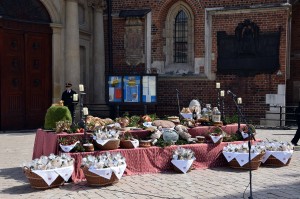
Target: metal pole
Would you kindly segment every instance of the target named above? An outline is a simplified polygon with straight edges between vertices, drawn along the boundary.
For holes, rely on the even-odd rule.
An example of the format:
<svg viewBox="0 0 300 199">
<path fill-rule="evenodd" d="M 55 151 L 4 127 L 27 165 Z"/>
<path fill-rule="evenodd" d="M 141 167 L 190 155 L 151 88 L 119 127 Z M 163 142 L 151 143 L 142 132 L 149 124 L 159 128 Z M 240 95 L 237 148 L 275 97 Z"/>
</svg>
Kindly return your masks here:
<svg viewBox="0 0 300 199">
<path fill-rule="evenodd" d="M 113 60 L 112 39 L 112 17 L 111 15 L 112 11 L 112 7 L 111 0 L 107 0 L 108 14 L 108 67 L 109 65 L 108 69 L 109 73 L 112 73 L 113 65 Z"/>
</svg>

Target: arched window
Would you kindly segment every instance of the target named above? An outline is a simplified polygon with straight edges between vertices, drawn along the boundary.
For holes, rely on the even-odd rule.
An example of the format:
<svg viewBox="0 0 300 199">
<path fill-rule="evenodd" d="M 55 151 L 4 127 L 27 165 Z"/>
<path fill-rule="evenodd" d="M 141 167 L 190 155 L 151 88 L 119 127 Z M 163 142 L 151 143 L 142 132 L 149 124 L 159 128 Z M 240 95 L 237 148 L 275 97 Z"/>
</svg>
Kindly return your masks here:
<svg viewBox="0 0 300 199">
<path fill-rule="evenodd" d="M 21 0 L 1 0 L 0 3 L 0 16 L 4 18 L 13 19 L 17 20 L 34 22 L 43 23 L 51 23 L 51 18 L 43 4 L 38 0 L 25 0 L 27 1 Z"/>
<path fill-rule="evenodd" d="M 166 20 L 166 26 L 165 33 L 166 40 L 165 53 L 165 57 L 166 57 L 162 72 L 167 75 L 195 74 L 194 57 L 194 18 L 193 13 L 190 7 L 184 1 L 179 1 L 172 6 L 169 10 Z"/>
<path fill-rule="evenodd" d="M 180 10 L 175 19 L 174 30 L 174 63 L 187 63 L 188 43 L 188 28 L 187 17 L 184 11 L 182 10 Z"/>
</svg>

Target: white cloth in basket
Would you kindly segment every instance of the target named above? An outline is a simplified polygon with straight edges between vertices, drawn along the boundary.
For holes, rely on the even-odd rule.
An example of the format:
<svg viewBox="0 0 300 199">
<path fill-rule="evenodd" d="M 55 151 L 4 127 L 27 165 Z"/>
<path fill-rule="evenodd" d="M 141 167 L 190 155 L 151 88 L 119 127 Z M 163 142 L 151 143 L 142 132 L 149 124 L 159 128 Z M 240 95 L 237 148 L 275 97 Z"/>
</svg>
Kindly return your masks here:
<svg viewBox="0 0 300 199">
<path fill-rule="evenodd" d="M 223 136 L 223 135 L 218 136 L 214 136 L 210 135 L 211 139 L 212 139 L 213 143 L 217 143 Z"/>
<path fill-rule="evenodd" d="M 75 147 L 78 142 L 79 144 L 79 141 L 77 141 L 77 142 L 71 145 L 62 145 L 60 144 L 61 149 L 65 152 L 69 152 Z"/>
<path fill-rule="evenodd" d="M 266 163 L 265 162 L 271 155 L 275 157 L 275 158 L 279 160 L 284 164 L 286 164 L 289 159 L 289 157 L 290 159 L 293 153 L 293 150 L 289 150 L 291 151 L 266 151 L 266 152 L 262 159 L 262 163 Z"/>
<path fill-rule="evenodd" d="M 223 154 L 228 162 L 229 162 L 233 159 L 235 158 L 241 167 L 242 166 L 243 166 L 249 162 L 249 154 L 247 153 L 228 152 L 223 152 Z M 250 156 L 251 160 L 256 157 L 256 156 L 260 154 L 261 153 L 250 153 Z"/>
<path fill-rule="evenodd" d="M 89 171 L 95 174 L 104 178 L 109 179 L 111 178 L 112 172 L 114 172 L 118 179 L 122 179 L 121 178 L 126 168 L 126 164 L 122 165 L 121 165 L 117 167 L 104 168 L 102 169 L 89 168 Z"/>
<path fill-rule="evenodd" d="M 174 159 L 170 162 L 175 166 L 181 171 L 184 173 L 186 173 L 189 169 L 193 163 L 193 161 L 196 159 L 184 160 L 174 160 Z"/>
<path fill-rule="evenodd" d="M 74 170 L 74 166 L 68 166 L 70 167 L 65 167 L 53 169 L 45 170 L 32 170 L 32 172 L 40 176 L 48 185 L 49 186 L 54 182 L 59 175 L 66 181 L 70 178 Z"/>
<path fill-rule="evenodd" d="M 249 134 L 244 132 L 245 131 L 241 131 L 241 136 L 242 134 L 243 139 L 245 139 L 249 137 Z"/>
<path fill-rule="evenodd" d="M 101 145 L 103 146 L 108 142 L 111 140 L 117 140 L 115 139 L 103 139 L 105 140 L 100 139 L 96 139 L 96 142 Z"/>
<path fill-rule="evenodd" d="M 131 142 L 135 149 L 136 148 L 139 146 L 139 140 L 135 139 L 133 140 L 131 140 Z"/>
</svg>

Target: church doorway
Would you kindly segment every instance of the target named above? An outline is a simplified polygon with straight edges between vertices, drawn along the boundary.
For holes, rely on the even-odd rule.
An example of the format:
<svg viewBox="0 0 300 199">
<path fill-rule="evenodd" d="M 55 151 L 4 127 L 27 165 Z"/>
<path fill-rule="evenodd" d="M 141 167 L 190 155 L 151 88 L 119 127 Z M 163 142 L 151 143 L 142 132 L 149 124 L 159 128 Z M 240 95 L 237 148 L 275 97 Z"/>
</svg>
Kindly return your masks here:
<svg viewBox="0 0 300 199">
<path fill-rule="evenodd" d="M 40 1 L 36 0 L 5 0 L 0 2 L 0 74 L 1 78 L 0 85 L 1 89 L 0 94 L 0 99 L 1 105 L 0 110 L 1 130 L 32 129 L 42 127 L 44 122 L 44 117 L 47 109 L 51 104 L 52 100 L 52 66 L 51 62 L 52 58 L 52 30 L 48 24 L 52 22 L 47 11 Z"/>
</svg>

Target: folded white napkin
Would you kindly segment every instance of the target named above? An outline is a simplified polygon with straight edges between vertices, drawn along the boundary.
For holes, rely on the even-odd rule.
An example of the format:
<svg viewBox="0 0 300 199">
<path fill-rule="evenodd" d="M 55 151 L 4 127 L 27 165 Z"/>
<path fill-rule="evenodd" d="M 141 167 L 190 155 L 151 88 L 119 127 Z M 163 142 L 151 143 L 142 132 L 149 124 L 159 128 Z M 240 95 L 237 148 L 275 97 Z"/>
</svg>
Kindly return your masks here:
<svg viewBox="0 0 300 199">
<path fill-rule="evenodd" d="M 218 136 L 214 136 L 210 135 L 211 139 L 212 139 L 213 143 L 217 143 L 223 136 L 223 135 Z"/>
</svg>

